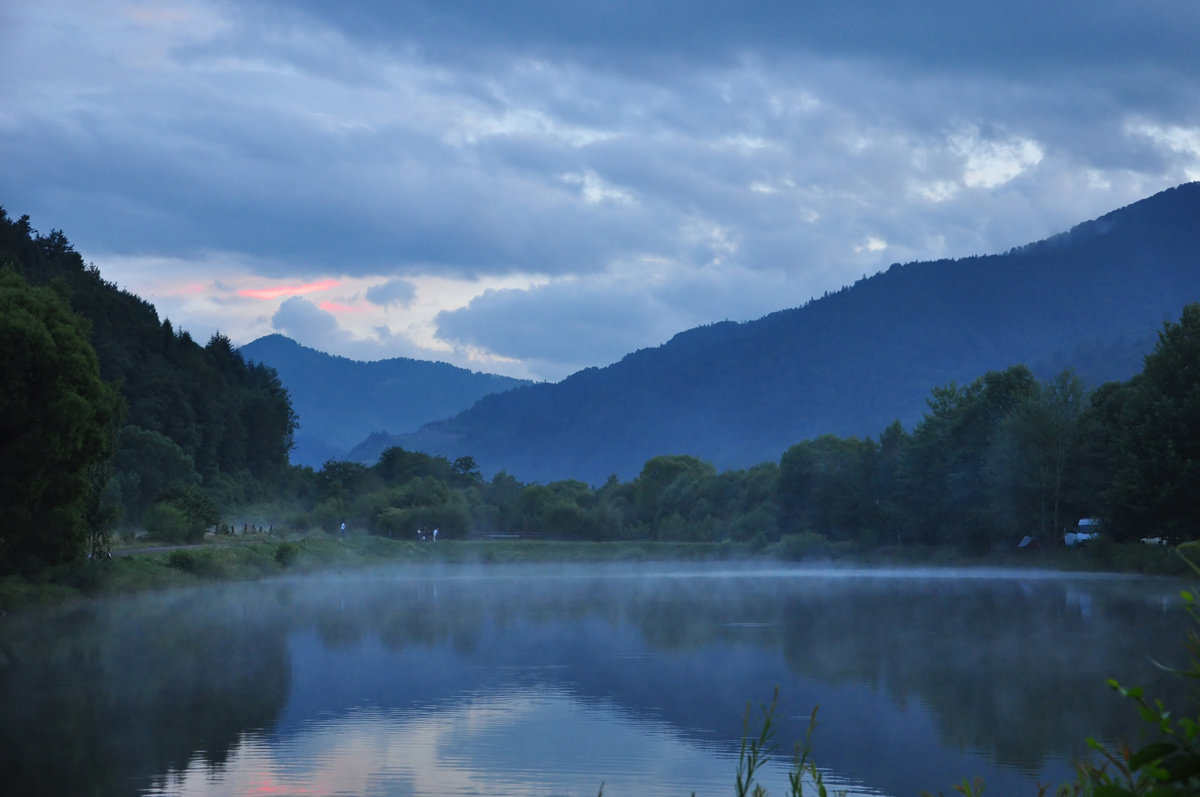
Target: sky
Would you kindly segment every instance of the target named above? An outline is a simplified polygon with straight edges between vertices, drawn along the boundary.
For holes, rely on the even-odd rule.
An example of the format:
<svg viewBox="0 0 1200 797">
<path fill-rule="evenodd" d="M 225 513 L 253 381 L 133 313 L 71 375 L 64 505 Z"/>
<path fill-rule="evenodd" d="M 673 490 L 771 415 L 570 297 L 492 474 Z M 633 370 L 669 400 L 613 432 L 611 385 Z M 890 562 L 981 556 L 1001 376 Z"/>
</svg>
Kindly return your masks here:
<svg viewBox="0 0 1200 797">
<path fill-rule="evenodd" d="M 411 357 L 530 379 L 554 381 L 709 322 L 750 320 L 807 302 L 897 263 L 995 253 L 1040 239 L 1174 185 L 1200 179 L 1200 3 L 1190 0 L 831 2 L 732 0 L 410 0 L 391 2 L 288 0 L 38 0 L 0 0 L 0 205 L 44 233 L 59 228 L 106 279 L 139 296 L 202 344 L 218 331 L 238 345 L 277 332 L 316 349 L 360 360 Z"/>
</svg>

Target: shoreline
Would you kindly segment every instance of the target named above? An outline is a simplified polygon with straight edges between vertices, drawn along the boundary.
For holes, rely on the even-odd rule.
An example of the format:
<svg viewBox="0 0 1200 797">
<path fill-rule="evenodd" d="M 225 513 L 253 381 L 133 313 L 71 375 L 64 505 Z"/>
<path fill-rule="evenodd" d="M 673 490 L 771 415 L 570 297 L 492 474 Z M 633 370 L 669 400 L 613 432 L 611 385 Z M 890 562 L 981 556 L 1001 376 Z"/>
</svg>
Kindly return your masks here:
<svg viewBox="0 0 1200 797">
<path fill-rule="evenodd" d="M 798 556 L 781 542 L 757 549 L 748 544 L 723 542 L 501 540 L 481 539 L 430 542 L 402 541 L 370 535 L 333 536 L 319 534 L 287 538 L 272 535 L 180 545 L 118 546 L 112 558 L 99 561 L 84 560 L 28 576 L 13 575 L 0 579 L 0 615 L 132 593 L 228 582 L 256 581 L 276 577 L 362 570 L 386 565 L 604 563 L 637 562 L 716 562 L 825 566 L 841 569 L 972 569 L 1039 570 L 1049 572 L 1180 577 L 1192 574 L 1184 557 L 1171 548 L 1108 544 L 1087 548 L 969 555 L 954 549 L 911 546 L 837 552 L 817 551 Z"/>
</svg>

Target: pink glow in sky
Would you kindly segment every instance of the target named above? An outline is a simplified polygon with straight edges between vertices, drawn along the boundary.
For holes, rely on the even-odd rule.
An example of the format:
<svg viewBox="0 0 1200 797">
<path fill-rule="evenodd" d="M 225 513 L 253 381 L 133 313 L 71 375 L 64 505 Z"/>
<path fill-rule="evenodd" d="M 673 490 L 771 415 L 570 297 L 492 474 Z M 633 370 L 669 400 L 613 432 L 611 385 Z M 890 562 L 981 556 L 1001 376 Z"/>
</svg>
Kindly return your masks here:
<svg viewBox="0 0 1200 797">
<path fill-rule="evenodd" d="M 276 299 L 285 296 L 303 295 L 326 290 L 336 287 L 341 283 L 337 280 L 329 279 L 316 282 L 290 286 L 281 286 L 272 288 L 254 289 L 245 289 L 238 291 L 238 296 L 267 300 Z"/>
<path fill-rule="evenodd" d="M 319 308 L 333 314 L 351 314 L 367 312 L 367 308 L 359 306 L 345 304 L 327 300 L 319 303 Z"/>
<path fill-rule="evenodd" d="M 900 263 L 1006 252 L 1200 176 L 1200 2 L 1059 2 L 875 4 L 763 1 L 748 15 L 738 3 L 696 0 L 683 20 L 659 3 L 504 4 L 408 0 L 403 3 L 325 3 L 290 0 L 49 0 L 0 2 L 0 201 L 14 219 L 27 214 L 41 231 L 62 229 L 83 256 L 201 340 L 217 329 L 239 341 L 274 332 L 279 303 L 306 301 L 282 316 L 306 346 L 355 359 L 409 356 L 554 381 L 718 320 L 747 321 L 800 305 Z"/>
</svg>

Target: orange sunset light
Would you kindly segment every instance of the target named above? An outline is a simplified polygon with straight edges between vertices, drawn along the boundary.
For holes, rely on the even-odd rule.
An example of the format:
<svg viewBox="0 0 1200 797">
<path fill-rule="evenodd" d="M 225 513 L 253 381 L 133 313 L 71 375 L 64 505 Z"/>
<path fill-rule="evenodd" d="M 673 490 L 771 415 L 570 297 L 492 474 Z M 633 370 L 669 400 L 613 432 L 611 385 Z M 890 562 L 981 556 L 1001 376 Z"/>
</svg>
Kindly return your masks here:
<svg viewBox="0 0 1200 797">
<path fill-rule="evenodd" d="M 330 279 L 317 282 L 291 286 L 281 286 L 272 288 L 254 289 L 246 289 L 238 291 L 238 295 L 250 298 L 267 300 L 287 296 L 301 295 L 331 289 L 341 284 L 339 280 Z"/>
</svg>

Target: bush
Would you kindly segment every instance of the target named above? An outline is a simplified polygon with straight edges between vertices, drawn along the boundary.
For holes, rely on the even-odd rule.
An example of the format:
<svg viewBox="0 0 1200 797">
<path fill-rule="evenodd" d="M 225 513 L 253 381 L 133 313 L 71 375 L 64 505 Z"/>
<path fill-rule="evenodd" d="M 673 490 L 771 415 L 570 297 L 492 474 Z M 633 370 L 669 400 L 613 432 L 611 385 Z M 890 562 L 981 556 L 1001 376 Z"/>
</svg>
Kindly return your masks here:
<svg viewBox="0 0 1200 797">
<path fill-rule="evenodd" d="M 387 507 L 381 509 L 372 520 L 371 529 L 373 533 L 398 539 L 415 540 L 417 528 L 438 529 L 440 539 L 461 539 L 467 537 L 470 530 L 470 517 L 465 508 L 456 504 L 448 504 L 439 506 Z"/>
<path fill-rule="evenodd" d="M 180 482 L 174 482 L 161 492 L 156 501 L 143 515 L 143 523 L 152 537 L 169 542 L 197 542 L 202 540 L 207 528 L 220 522 L 220 515 L 210 494 L 197 485 Z"/>
<path fill-rule="evenodd" d="M 779 544 L 779 554 L 784 560 L 797 561 L 817 557 L 824 558 L 830 555 L 831 549 L 828 541 L 821 535 L 814 532 L 802 532 L 800 533 L 783 537 Z"/>
<path fill-rule="evenodd" d="M 221 564 L 210 551 L 178 550 L 170 553 L 167 560 L 169 567 L 204 578 L 218 579 L 223 575 Z"/>
<path fill-rule="evenodd" d="M 274 556 L 275 561 L 282 567 L 285 568 L 292 566 L 297 560 L 299 556 L 300 550 L 296 545 L 288 542 L 284 542 L 277 547 Z"/>
<path fill-rule="evenodd" d="M 316 506 L 309 515 L 308 524 L 313 528 L 318 528 L 327 533 L 334 534 L 338 532 L 340 525 L 345 519 L 345 512 L 339 503 L 333 500 L 327 500 Z"/>
<path fill-rule="evenodd" d="M 143 523 L 149 536 L 153 539 L 171 543 L 179 543 L 188 539 L 191 527 L 189 519 L 185 512 L 173 504 L 166 502 L 159 502 L 152 505 L 143 515 Z"/>
</svg>

